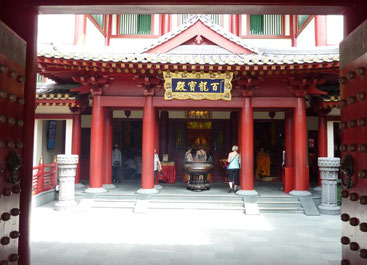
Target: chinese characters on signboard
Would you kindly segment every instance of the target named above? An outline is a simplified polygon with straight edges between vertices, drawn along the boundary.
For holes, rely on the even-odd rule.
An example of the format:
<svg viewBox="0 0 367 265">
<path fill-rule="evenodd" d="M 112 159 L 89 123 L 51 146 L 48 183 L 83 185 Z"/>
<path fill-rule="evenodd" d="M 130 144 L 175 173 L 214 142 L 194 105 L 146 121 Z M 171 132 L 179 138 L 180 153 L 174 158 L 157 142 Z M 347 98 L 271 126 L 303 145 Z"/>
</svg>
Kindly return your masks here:
<svg viewBox="0 0 367 265">
<path fill-rule="evenodd" d="M 199 100 L 203 99 L 216 100 L 231 100 L 231 90 L 232 86 L 231 82 L 233 75 L 232 73 L 186 73 L 184 72 L 180 73 L 176 73 L 164 72 L 165 84 L 165 100 L 180 99 L 190 99 Z"/>
</svg>

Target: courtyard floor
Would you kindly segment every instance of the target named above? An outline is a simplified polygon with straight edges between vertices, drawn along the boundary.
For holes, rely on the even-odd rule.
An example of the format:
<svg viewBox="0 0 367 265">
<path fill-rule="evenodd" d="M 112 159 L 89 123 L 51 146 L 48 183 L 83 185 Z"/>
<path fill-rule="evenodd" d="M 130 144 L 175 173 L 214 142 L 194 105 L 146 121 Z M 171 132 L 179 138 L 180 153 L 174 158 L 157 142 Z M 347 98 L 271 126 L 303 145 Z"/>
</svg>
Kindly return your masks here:
<svg viewBox="0 0 367 265">
<path fill-rule="evenodd" d="M 32 265 L 77 265 L 81 264 L 96 265 L 171 265 L 213 265 L 217 264 L 230 265 L 263 265 L 267 264 L 292 265 L 300 264 L 309 265 L 339 264 L 341 257 L 341 224 L 339 216 L 307 216 L 303 214 L 263 214 L 251 216 L 240 212 L 230 211 L 186 210 L 161 210 L 139 214 L 123 209 L 78 208 L 74 210 L 57 212 L 53 210 L 54 202 L 33 209 L 31 227 L 31 245 Z"/>
</svg>

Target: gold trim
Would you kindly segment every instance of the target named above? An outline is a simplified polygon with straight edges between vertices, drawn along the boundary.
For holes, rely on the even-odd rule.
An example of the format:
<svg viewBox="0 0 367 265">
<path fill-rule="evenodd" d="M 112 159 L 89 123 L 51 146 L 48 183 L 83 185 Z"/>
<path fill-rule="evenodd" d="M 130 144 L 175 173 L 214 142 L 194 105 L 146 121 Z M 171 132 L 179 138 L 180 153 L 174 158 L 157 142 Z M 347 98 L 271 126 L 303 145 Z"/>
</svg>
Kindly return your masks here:
<svg viewBox="0 0 367 265">
<path fill-rule="evenodd" d="M 191 73 L 181 72 L 173 73 L 168 71 L 164 71 L 163 76 L 165 81 L 164 86 L 165 91 L 164 98 L 166 100 L 170 100 L 174 99 L 183 100 L 191 99 L 196 100 L 201 100 L 205 99 L 212 100 L 220 100 L 231 101 L 231 95 L 233 72 L 221 73 L 222 72 L 214 73 L 197 73 L 199 72 Z M 216 94 L 212 93 L 200 93 L 196 92 L 188 93 L 172 92 L 172 79 L 224 79 L 224 92 Z"/>
</svg>

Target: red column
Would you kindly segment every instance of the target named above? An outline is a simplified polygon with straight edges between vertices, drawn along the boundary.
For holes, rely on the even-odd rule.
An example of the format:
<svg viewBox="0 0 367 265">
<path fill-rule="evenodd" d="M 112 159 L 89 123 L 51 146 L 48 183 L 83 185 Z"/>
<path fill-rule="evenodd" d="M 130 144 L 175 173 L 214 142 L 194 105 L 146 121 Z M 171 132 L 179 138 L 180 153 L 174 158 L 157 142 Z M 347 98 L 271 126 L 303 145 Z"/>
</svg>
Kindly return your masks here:
<svg viewBox="0 0 367 265">
<path fill-rule="evenodd" d="M 316 15 L 315 18 L 315 45 L 318 46 L 327 46 L 327 37 L 326 20 L 326 16 Z"/>
<path fill-rule="evenodd" d="M 242 137 L 242 115 L 241 117 L 242 108 L 240 113 L 237 112 L 236 115 L 237 113 L 237 140 L 240 154 L 242 151 L 242 141 L 241 143 Z"/>
<path fill-rule="evenodd" d="M 92 115 L 91 134 L 90 157 L 90 188 L 85 191 L 88 192 L 102 192 L 107 191 L 102 188 L 103 165 L 103 161 L 102 157 L 103 153 L 104 138 L 103 135 L 104 117 L 103 108 L 101 105 L 101 97 L 98 93 L 93 96 Z"/>
<path fill-rule="evenodd" d="M 292 47 L 296 47 L 297 45 L 297 36 L 296 38 L 297 30 L 297 25 L 296 21 L 297 17 L 296 15 L 290 15 L 290 27 L 291 43 Z"/>
<path fill-rule="evenodd" d="M 72 154 L 78 155 L 79 159 L 78 165 L 76 170 L 75 183 L 80 183 L 80 168 L 81 160 L 80 156 L 81 152 L 81 116 L 79 113 L 73 115 L 72 137 Z"/>
<path fill-rule="evenodd" d="M 319 115 L 318 124 L 318 157 L 327 157 L 327 124 L 326 117 L 323 115 Z M 321 187 L 321 178 L 320 173 L 319 171 L 318 186 Z"/>
<path fill-rule="evenodd" d="M 106 29 L 105 36 L 105 46 L 110 46 L 110 39 L 112 27 L 112 15 L 106 15 L 106 27 L 105 31 Z"/>
<path fill-rule="evenodd" d="M 155 131 L 154 129 L 155 125 L 155 112 L 153 104 L 153 97 L 150 95 L 145 96 L 145 101 L 143 115 L 143 125 L 142 148 L 142 181 L 141 188 L 137 193 L 150 193 L 154 192 L 154 165 L 153 161 L 154 157 L 154 143 L 155 135 L 154 137 Z"/>
<path fill-rule="evenodd" d="M 106 108 L 104 111 L 104 150 L 103 161 L 104 165 L 103 170 L 103 184 L 111 185 L 112 183 L 112 143 L 113 137 L 112 122 L 112 112 L 111 110 Z"/>
<path fill-rule="evenodd" d="M 307 168 L 307 133 L 306 112 L 305 99 L 302 97 L 297 98 L 297 103 L 294 112 L 294 166 L 295 166 L 294 171 L 295 176 L 294 179 L 294 190 L 290 192 L 290 194 L 300 196 L 305 195 L 309 195 L 312 193 L 309 193 Z"/>
<path fill-rule="evenodd" d="M 240 32 L 239 34 L 239 15 L 237 14 L 232 14 L 234 15 L 230 15 L 230 32 L 238 36 L 239 36 Z"/>
<path fill-rule="evenodd" d="M 161 155 L 166 154 L 168 154 L 168 144 L 169 120 L 169 116 L 168 111 L 161 111 L 160 116 L 160 148 L 160 153 Z"/>
<path fill-rule="evenodd" d="M 234 112 L 234 111 L 230 113 L 230 145 L 231 149 L 233 145 L 238 145 L 238 123 L 237 112 Z"/>
<path fill-rule="evenodd" d="M 285 161 L 284 170 L 283 187 L 283 191 L 287 193 L 288 193 L 293 190 L 294 186 L 294 137 L 293 139 L 294 134 L 293 113 L 290 111 L 286 111 L 285 114 Z"/>
<path fill-rule="evenodd" d="M 253 139 L 253 118 L 252 97 L 244 97 L 244 105 L 241 111 L 241 149 L 241 159 L 240 182 L 241 190 L 239 194 L 255 195 L 258 193 L 254 189 L 254 174 L 253 165 L 254 161 L 253 146 L 254 146 Z"/>
</svg>

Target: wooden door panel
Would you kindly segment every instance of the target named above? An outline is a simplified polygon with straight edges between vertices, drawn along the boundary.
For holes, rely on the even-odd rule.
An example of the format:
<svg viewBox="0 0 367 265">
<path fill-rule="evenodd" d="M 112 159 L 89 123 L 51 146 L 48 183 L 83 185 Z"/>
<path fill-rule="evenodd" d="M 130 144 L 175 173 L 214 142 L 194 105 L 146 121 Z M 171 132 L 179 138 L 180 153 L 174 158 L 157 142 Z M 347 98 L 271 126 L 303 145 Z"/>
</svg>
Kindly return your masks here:
<svg viewBox="0 0 367 265">
<path fill-rule="evenodd" d="M 342 221 L 343 233 L 341 241 L 342 242 L 343 256 L 342 264 L 349 264 L 358 265 L 367 264 L 367 155 L 367 70 L 367 33 L 367 22 L 365 22 L 341 44 L 341 70 L 340 74 L 341 92 L 341 114 L 342 142 L 340 147 L 342 154 L 342 169 L 347 172 L 347 166 L 346 162 L 348 156 L 352 158 L 353 166 L 353 171 L 350 177 L 347 174 L 343 173 L 342 209 L 342 213 L 341 217 Z"/>
<path fill-rule="evenodd" d="M 0 264 L 6 263 L 17 264 L 18 258 L 19 216 L 20 212 L 19 208 L 21 172 L 21 159 L 23 144 L 23 137 L 22 133 L 23 121 L 24 88 L 25 62 L 25 52 L 26 46 L 25 42 L 14 33 L 4 24 L 0 20 L 0 124 L 0 222 L 1 226 L 0 233 Z"/>
</svg>

